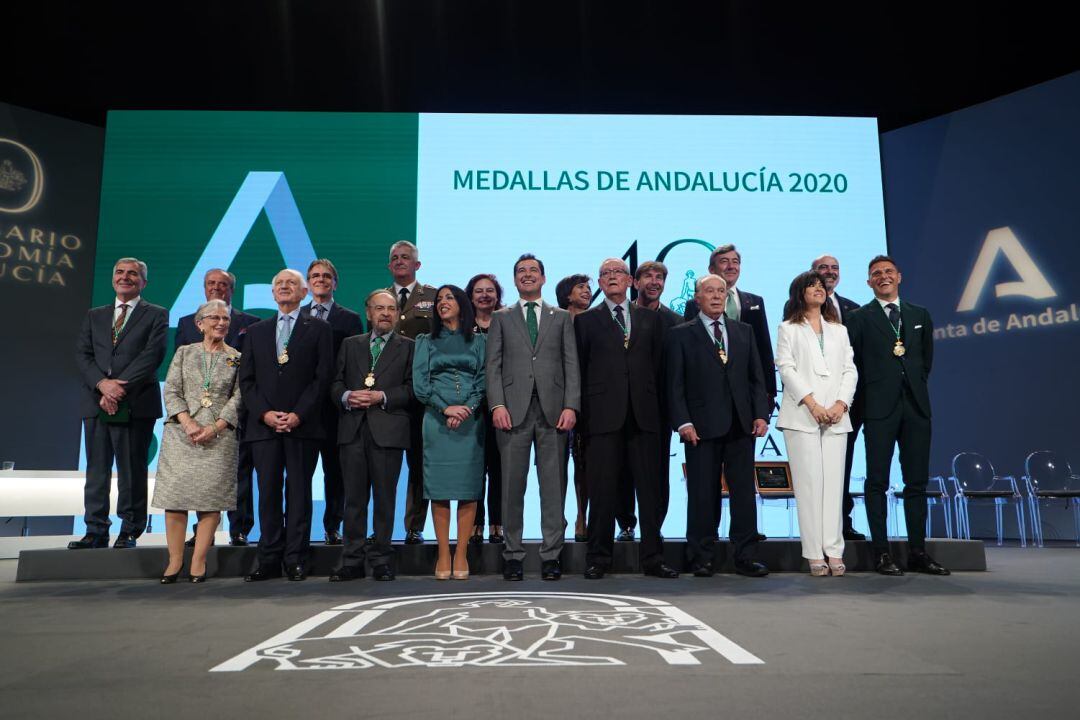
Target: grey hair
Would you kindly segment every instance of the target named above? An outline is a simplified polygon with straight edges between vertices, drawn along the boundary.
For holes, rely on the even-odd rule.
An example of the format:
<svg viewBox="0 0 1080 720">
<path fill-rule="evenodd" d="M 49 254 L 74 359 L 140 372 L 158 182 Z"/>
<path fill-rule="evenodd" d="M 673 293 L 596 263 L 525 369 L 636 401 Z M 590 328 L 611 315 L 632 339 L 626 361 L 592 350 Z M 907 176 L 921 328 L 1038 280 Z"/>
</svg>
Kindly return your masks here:
<svg viewBox="0 0 1080 720">
<path fill-rule="evenodd" d="M 389 252 L 391 256 L 396 248 L 401 247 L 408 247 L 412 252 L 414 260 L 419 261 L 419 252 L 416 245 L 406 240 L 399 240 L 391 245 Z"/>
<path fill-rule="evenodd" d="M 301 287 L 307 289 L 308 285 L 305 276 L 297 270 L 290 268 L 284 268 L 274 275 L 272 282 L 283 273 L 292 273 L 299 279 Z"/>
<path fill-rule="evenodd" d="M 113 271 L 115 275 L 116 268 L 121 264 L 128 263 L 132 263 L 138 266 L 140 275 L 143 281 L 146 282 L 148 274 L 148 267 L 146 263 L 133 257 L 119 258 L 114 264 Z"/>
<path fill-rule="evenodd" d="M 701 283 L 707 279 L 714 278 L 718 280 L 722 283 L 724 288 L 727 289 L 727 284 L 725 279 L 721 276 L 709 273 L 698 277 L 695 282 L 695 293 L 699 290 Z"/>
<path fill-rule="evenodd" d="M 211 268 L 204 273 L 204 283 L 212 273 L 221 273 L 226 275 L 230 281 L 231 289 L 235 290 L 236 282 L 236 275 L 229 271 L 221 268 Z"/>
<path fill-rule="evenodd" d="M 228 315 L 229 311 L 229 305 L 220 299 L 212 299 L 200 305 L 195 314 L 195 322 L 197 323 L 203 319 L 214 310 L 224 310 Z"/>
<path fill-rule="evenodd" d="M 603 266 L 611 262 L 615 262 L 621 264 L 622 266 L 627 272 L 629 275 L 629 266 L 623 258 L 610 257 L 602 261 L 599 268 L 603 268 Z"/>
</svg>

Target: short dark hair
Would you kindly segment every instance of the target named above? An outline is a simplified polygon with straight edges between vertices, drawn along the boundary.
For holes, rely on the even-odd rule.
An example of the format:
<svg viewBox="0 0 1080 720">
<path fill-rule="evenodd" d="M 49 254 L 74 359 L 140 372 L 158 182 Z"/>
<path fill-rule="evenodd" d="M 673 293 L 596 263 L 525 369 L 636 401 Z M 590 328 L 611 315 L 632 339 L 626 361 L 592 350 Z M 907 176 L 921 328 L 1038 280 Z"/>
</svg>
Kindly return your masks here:
<svg viewBox="0 0 1080 720">
<path fill-rule="evenodd" d="M 514 264 L 513 273 L 516 277 L 516 271 L 517 265 L 526 260 L 535 260 L 538 264 L 541 274 L 546 276 L 546 274 L 543 262 L 532 253 L 523 253 Z"/>
<path fill-rule="evenodd" d="M 496 301 L 495 310 L 503 308 L 503 289 L 501 285 L 494 274 L 488 273 L 481 273 L 472 277 L 465 288 L 465 292 L 471 303 L 473 292 L 477 283 L 482 280 L 488 280 L 495 286 L 497 300 Z"/>
<path fill-rule="evenodd" d="M 650 260 L 642 263 L 638 266 L 634 275 L 634 280 L 640 280 L 642 274 L 647 271 L 653 271 L 661 273 L 665 280 L 668 275 L 668 270 L 662 262 Z"/>
<path fill-rule="evenodd" d="M 454 285 L 444 284 L 437 289 L 435 295 L 437 307 L 439 294 L 445 289 L 449 290 L 459 305 L 459 328 L 467 343 L 471 343 L 474 334 L 475 312 L 471 302 L 463 289 Z M 443 322 L 436 309 L 431 318 L 431 339 L 439 338 L 444 327 Z"/>
<path fill-rule="evenodd" d="M 726 254 L 731 252 L 735 252 L 741 263 L 741 254 L 733 243 L 729 243 L 717 247 L 710 253 L 708 267 L 710 271 L 713 266 L 714 260 L 718 255 Z"/>
<path fill-rule="evenodd" d="M 804 320 L 807 309 L 805 298 L 806 289 L 817 283 L 824 289 L 826 285 L 823 278 L 817 271 L 807 271 L 795 276 L 789 288 L 789 297 L 785 304 L 783 312 L 783 319 L 788 322 L 795 323 L 800 323 Z M 828 322 L 836 323 L 840 322 L 835 306 L 827 298 L 821 309 L 823 318 Z"/>
<path fill-rule="evenodd" d="M 317 265 L 324 265 L 329 269 L 335 282 L 338 282 L 338 273 L 335 266 L 329 259 L 323 258 L 317 258 L 310 263 L 305 274 L 305 278 L 310 276 L 311 270 Z"/>
<path fill-rule="evenodd" d="M 580 284 L 588 284 L 592 281 L 588 275 L 582 274 L 574 274 L 561 279 L 556 285 L 555 291 L 557 304 L 560 308 L 566 310 L 569 306 L 569 297 L 574 287 Z"/>
<path fill-rule="evenodd" d="M 880 254 L 871 259 L 868 265 L 868 274 L 873 265 L 883 262 L 887 262 L 891 264 L 899 271 L 899 267 L 895 260 L 889 255 Z"/>
</svg>

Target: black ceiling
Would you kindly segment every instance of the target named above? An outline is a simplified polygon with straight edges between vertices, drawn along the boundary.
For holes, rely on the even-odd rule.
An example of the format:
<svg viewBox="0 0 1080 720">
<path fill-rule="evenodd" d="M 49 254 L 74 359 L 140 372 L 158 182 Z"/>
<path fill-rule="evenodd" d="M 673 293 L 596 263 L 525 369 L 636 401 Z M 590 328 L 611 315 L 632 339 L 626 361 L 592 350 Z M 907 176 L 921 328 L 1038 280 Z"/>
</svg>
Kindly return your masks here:
<svg viewBox="0 0 1080 720">
<path fill-rule="evenodd" d="M 356 1 L 69 2 L 6 0 L 0 8 L 0 100 L 103 126 L 107 109 L 272 109 L 276 110 L 766 114 L 878 116 L 884 131 L 954 110 L 1080 69 L 1076 26 L 1065 9 L 1042 9 L 1038 3 L 1010 3 L 1008 12 L 974 4 L 834 3 L 726 2 L 694 3 L 667 2 L 403 0 Z"/>
</svg>

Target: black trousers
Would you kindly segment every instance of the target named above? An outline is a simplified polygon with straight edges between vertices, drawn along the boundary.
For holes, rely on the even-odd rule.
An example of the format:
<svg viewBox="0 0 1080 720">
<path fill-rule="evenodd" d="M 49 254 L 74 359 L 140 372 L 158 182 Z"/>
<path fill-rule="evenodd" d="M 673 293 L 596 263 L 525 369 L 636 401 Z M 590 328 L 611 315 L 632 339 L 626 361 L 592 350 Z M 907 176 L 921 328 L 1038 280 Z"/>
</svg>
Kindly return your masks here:
<svg viewBox="0 0 1080 720">
<path fill-rule="evenodd" d="M 257 556 L 259 566 L 273 567 L 283 562 L 288 566 L 305 564 L 309 556 L 312 507 L 311 481 L 318 456 L 319 441 L 293 437 L 281 432 L 280 437 L 251 442 L 259 493 L 260 537 Z"/>
<path fill-rule="evenodd" d="M 229 530 L 231 535 L 242 534 L 249 535 L 254 526 L 255 513 L 254 502 L 253 473 L 254 465 L 251 443 L 240 441 L 239 445 L 237 475 L 237 507 L 235 511 L 228 511 Z"/>
<path fill-rule="evenodd" d="M 618 478 L 617 485 L 617 506 L 616 519 L 619 530 L 634 530 L 637 525 L 637 518 L 635 514 L 635 490 L 633 477 L 630 473 L 625 473 Z"/>
<path fill-rule="evenodd" d="M 687 469 L 688 508 L 687 513 L 687 550 L 689 564 L 693 567 L 712 563 L 721 502 L 721 477 L 726 476 L 730 497 L 731 521 L 730 537 L 734 547 L 734 556 L 737 561 L 753 561 L 757 547 L 757 527 L 755 491 L 753 477 L 755 438 L 733 425 L 728 433 L 720 438 L 699 441 L 697 445 L 684 444 Z"/>
<path fill-rule="evenodd" d="M 389 565 L 393 554 L 391 543 L 395 513 L 396 492 L 404 451 L 399 448 L 382 448 L 375 443 L 368 424 L 364 422 L 355 438 L 348 443 L 339 446 L 340 463 L 343 470 L 344 488 L 344 530 L 345 544 L 341 566 L 362 567 L 366 557 L 372 566 Z M 373 494 L 372 522 L 375 538 L 373 545 L 365 546 L 368 523 L 368 503 Z"/>
<path fill-rule="evenodd" d="M 110 499 L 112 468 L 115 459 L 117 470 L 118 495 L 116 509 L 121 521 L 120 532 L 137 537 L 144 532 L 147 522 L 147 468 L 150 442 L 153 436 L 154 419 L 134 418 L 128 423 L 120 424 L 105 423 L 94 417 L 84 419 L 87 466 L 84 490 L 84 518 L 88 534 L 108 536 L 110 524 Z"/>
<path fill-rule="evenodd" d="M 423 532 L 427 519 L 428 501 L 424 498 L 423 477 L 423 441 L 421 432 L 423 412 L 411 416 L 411 446 L 406 452 L 406 457 L 409 469 L 404 522 L 406 532 Z"/>
<path fill-rule="evenodd" d="M 657 468 L 659 480 L 659 526 L 662 527 L 668 513 L 670 493 L 670 487 L 669 482 L 672 433 L 665 428 L 660 434 L 659 441 L 659 463 Z M 629 529 L 633 530 L 637 524 L 637 519 L 635 515 L 635 491 L 632 478 L 629 474 L 625 474 L 619 481 L 619 509 L 616 515 L 618 527 L 623 530 Z"/>
<path fill-rule="evenodd" d="M 489 414 L 485 413 L 485 466 L 484 475 L 487 485 L 486 495 L 489 518 L 487 525 L 502 526 L 501 509 L 501 495 L 502 483 L 501 462 L 494 428 Z M 485 524 L 485 502 L 483 488 L 477 504 L 474 524 L 482 528 Z"/>
<path fill-rule="evenodd" d="M 337 440 L 337 418 L 335 413 L 332 420 L 324 419 L 324 425 L 328 438 L 321 443 L 319 450 L 322 460 L 322 466 L 324 482 L 324 494 L 325 504 L 323 516 L 323 528 L 326 533 L 337 532 L 343 521 L 345 504 L 345 492 L 342 474 L 342 467 Z"/>
<path fill-rule="evenodd" d="M 656 469 L 659 441 L 657 433 L 642 431 L 629 411 L 622 429 L 610 433 L 590 434 L 586 440 L 586 463 L 589 469 L 588 486 L 589 502 L 587 563 L 605 568 L 611 567 L 614 545 L 614 532 L 619 501 L 619 482 L 622 475 L 630 475 L 637 495 L 641 528 L 639 556 L 641 564 L 644 568 L 662 561 L 662 547 L 659 524 L 660 499 L 658 476 Z"/>
<path fill-rule="evenodd" d="M 874 554 L 889 552 L 887 529 L 887 494 L 890 484 L 890 470 L 894 447 L 899 445 L 901 471 L 904 488 L 904 509 L 909 545 L 913 549 L 925 548 L 925 527 L 927 514 L 926 495 L 929 473 L 931 422 L 918 408 L 906 384 L 901 400 L 893 411 L 886 418 L 864 420 L 863 429 L 867 456 L 866 509 Z"/>
<path fill-rule="evenodd" d="M 853 462 L 853 457 L 859 432 L 862 426 L 861 418 L 851 415 L 852 431 L 847 434 L 847 443 L 845 463 L 845 477 L 843 489 L 842 510 L 842 519 L 844 532 L 853 530 L 852 514 L 854 507 L 854 500 L 851 495 L 850 488 L 850 481 Z"/>
</svg>

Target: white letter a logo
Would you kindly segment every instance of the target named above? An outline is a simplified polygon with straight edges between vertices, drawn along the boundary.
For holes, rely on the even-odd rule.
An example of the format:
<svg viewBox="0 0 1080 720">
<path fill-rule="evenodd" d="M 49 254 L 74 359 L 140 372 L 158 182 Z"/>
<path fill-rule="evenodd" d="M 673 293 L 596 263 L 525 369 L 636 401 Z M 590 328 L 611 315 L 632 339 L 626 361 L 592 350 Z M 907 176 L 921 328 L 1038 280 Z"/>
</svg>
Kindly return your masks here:
<svg viewBox="0 0 1080 720">
<path fill-rule="evenodd" d="M 1019 281 L 999 283 L 995 287 L 995 297 L 1024 296 L 1036 299 L 1052 298 L 1057 295 L 1013 232 L 1008 226 L 991 230 L 987 235 L 957 308 L 958 312 L 973 310 L 978 302 L 999 252 L 1004 254 L 1020 277 Z"/>
</svg>

